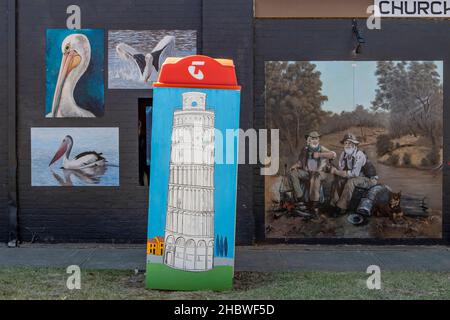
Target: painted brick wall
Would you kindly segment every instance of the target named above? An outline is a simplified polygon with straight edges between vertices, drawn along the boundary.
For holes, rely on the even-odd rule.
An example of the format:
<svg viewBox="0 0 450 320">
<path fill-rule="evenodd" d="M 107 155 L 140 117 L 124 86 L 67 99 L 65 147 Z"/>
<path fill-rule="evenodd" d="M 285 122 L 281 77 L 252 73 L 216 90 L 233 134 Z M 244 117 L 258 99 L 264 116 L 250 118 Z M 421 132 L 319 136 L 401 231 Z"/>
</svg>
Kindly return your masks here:
<svg viewBox="0 0 450 320">
<path fill-rule="evenodd" d="M 203 48 L 204 54 L 216 57 L 230 58 L 234 60 L 236 66 L 238 82 L 242 86 L 241 101 L 240 128 L 244 129 L 253 128 L 253 2 L 249 0 L 205 0 L 203 6 Z M 252 165 L 240 165 L 238 173 L 237 225 L 237 244 L 249 244 L 253 242 L 255 229 L 253 211 L 253 182 Z"/>
<path fill-rule="evenodd" d="M 45 87 L 45 32 L 47 28 L 65 28 L 67 5 L 78 4 L 82 11 L 82 28 L 121 29 L 141 30 L 152 29 L 197 29 L 199 52 L 216 57 L 234 58 L 237 66 L 239 82 L 243 85 L 241 127 L 250 128 L 253 120 L 253 98 L 252 94 L 253 74 L 252 1 L 180 0 L 163 1 L 139 0 L 18 0 L 18 32 L 17 37 L 18 69 L 18 126 L 19 166 L 18 172 L 20 234 L 23 240 L 28 241 L 35 235 L 37 241 L 74 242 L 144 242 L 146 237 L 148 189 L 138 185 L 137 104 L 139 98 L 151 97 L 150 90 L 107 90 L 105 85 L 105 116 L 97 119 L 44 119 Z M 30 127 L 116 126 L 120 128 L 120 188 L 99 187 L 93 188 L 71 188 L 31 187 L 30 148 Z M 241 166 L 239 173 L 238 222 L 237 244 L 251 244 L 254 229 L 252 209 L 251 167 Z M 107 65 L 105 65 L 105 82 L 107 78 Z"/>
<path fill-rule="evenodd" d="M 353 47 L 350 19 L 285 19 L 280 19 L 255 20 L 255 127 L 265 127 L 264 110 L 264 61 L 277 60 L 352 60 L 351 51 Z M 364 19 L 358 22 L 366 41 L 363 47 L 362 55 L 357 58 L 363 60 L 444 60 L 444 65 L 444 97 L 444 145 L 448 146 L 450 129 L 449 123 L 450 81 L 450 35 L 448 31 L 450 22 L 445 20 L 415 20 L 411 19 L 395 20 L 382 20 L 382 30 L 367 30 Z M 255 173 L 254 182 L 254 209 L 258 228 L 256 232 L 258 240 L 264 240 L 264 178 Z M 446 196 L 443 200 L 443 237 L 448 242 L 450 238 L 450 199 Z M 370 239 L 347 240 L 341 239 L 330 239 L 326 240 L 300 240 L 296 242 L 311 243 L 347 243 L 351 242 L 366 243 L 385 243 L 390 242 L 385 240 L 378 241 Z M 448 194 L 449 172 L 448 166 L 444 166 L 443 195 Z M 434 242 L 418 240 L 405 240 L 401 241 L 392 241 L 392 243 L 401 243 Z M 449 149 L 444 147 L 444 160 L 449 159 Z"/>
<path fill-rule="evenodd" d="M 0 119 L 0 242 L 4 242 L 7 241 L 8 235 L 7 231 L 8 227 L 7 190 L 8 176 L 7 178 L 8 168 L 8 156 L 7 149 L 8 151 L 7 128 L 7 86 L 8 88 L 7 65 L 8 61 L 7 54 L 7 26 L 8 22 L 7 17 L 7 0 L 1 0 L 0 3 L 0 89 L 0 111 L 3 116 Z"/>
<path fill-rule="evenodd" d="M 82 28 L 98 28 L 108 30 L 127 29 L 136 30 L 159 29 L 194 29 L 199 31 L 198 36 L 201 40 L 201 0 L 173 0 L 169 1 L 125 0 L 18 0 L 18 33 L 17 37 L 18 71 L 18 132 L 19 164 L 18 177 L 20 212 L 20 234 L 23 240 L 29 241 L 34 234 L 38 241 L 77 242 L 144 242 L 146 237 L 148 197 L 148 188 L 139 186 L 138 177 L 138 141 L 137 136 L 138 98 L 151 97 L 151 90 L 108 90 L 105 82 L 105 117 L 93 119 L 44 119 L 45 87 L 45 33 L 47 28 L 66 28 L 66 9 L 68 5 L 77 4 L 82 8 Z M 30 148 L 30 127 L 83 126 L 101 127 L 106 126 L 120 127 L 120 187 L 89 187 L 83 188 L 31 187 Z M 105 81 L 107 81 L 107 52 L 105 52 Z M 107 44 L 105 36 L 105 49 Z"/>
<path fill-rule="evenodd" d="M 65 28 L 66 6 L 77 3 L 82 8 L 82 27 L 87 28 L 123 29 L 197 29 L 199 52 L 216 57 L 233 58 L 236 64 L 239 82 L 242 86 L 241 128 L 264 128 L 264 60 L 349 60 L 352 45 L 350 20 L 258 20 L 252 21 L 252 0 L 169 0 L 76 0 L 18 0 L 18 19 L 17 55 L 18 59 L 18 142 L 19 164 L 18 175 L 21 236 L 27 242 L 34 234 L 39 241 L 54 241 L 143 242 L 146 236 L 148 188 L 138 186 L 137 105 L 138 98 L 150 97 L 152 92 L 144 90 L 105 90 L 106 115 L 101 119 L 44 119 L 45 83 L 45 29 L 50 28 Z M 120 130 L 120 188 L 30 188 L 30 128 L 35 126 L 118 126 Z M 448 21 L 392 21 L 383 21 L 383 31 L 363 31 L 367 41 L 361 59 L 368 60 L 397 59 L 444 59 L 444 77 L 449 78 L 450 42 L 441 40 L 448 38 Z M 255 236 L 264 241 L 264 182 L 256 166 L 241 165 L 239 169 L 238 191 L 237 244 L 248 244 L 253 242 Z M 7 124 L 6 117 L 0 117 L 0 191 L 0 241 L 6 240 L 7 220 Z M 0 68 L 0 109 L 6 112 L 6 63 L 6 19 L 0 20 L 0 51 Z M 444 238 L 450 239 L 450 217 L 444 216 Z M 449 83 L 445 82 L 444 106 L 449 102 Z M 0 0 L 0 14 L 6 15 L 6 0 Z M 444 199 L 444 212 L 449 212 L 449 201 Z M 444 187 L 448 178 L 448 168 L 444 169 Z M 450 114 L 444 109 L 444 123 Z M 323 240 L 334 244 L 340 240 Z M 105 64 L 105 82 L 107 78 L 107 68 Z M 444 156 L 448 160 L 448 150 Z"/>
</svg>

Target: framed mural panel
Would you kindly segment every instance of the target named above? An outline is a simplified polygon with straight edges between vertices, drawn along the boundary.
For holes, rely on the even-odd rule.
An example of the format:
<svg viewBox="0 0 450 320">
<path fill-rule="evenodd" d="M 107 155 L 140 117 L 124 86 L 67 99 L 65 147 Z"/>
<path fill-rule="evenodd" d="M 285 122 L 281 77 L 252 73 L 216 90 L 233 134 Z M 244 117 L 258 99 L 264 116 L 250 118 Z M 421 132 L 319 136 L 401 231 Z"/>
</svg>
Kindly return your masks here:
<svg viewBox="0 0 450 320">
<path fill-rule="evenodd" d="M 280 170 L 276 176 L 265 176 L 265 221 L 266 238 L 368 238 L 385 239 L 442 238 L 443 90 L 443 61 L 266 61 L 265 66 L 265 100 L 267 128 L 280 130 Z"/>
<path fill-rule="evenodd" d="M 157 79 L 160 68 L 167 57 L 181 57 L 197 54 L 197 36 L 195 30 L 112 30 L 108 32 L 108 89 L 149 89 Z"/>
<path fill-rule="evenodd" d="M 183 290 L 222 290 L 231 289 L 234 271 L 237 181 L 238 136 L 233 135 L 229 138 L 225 138 L 239 128 L 240 102 L 240 88 L 237 84 L 233 61 L 229 60 L 217 60 L 203 56 L 190 56 L 182 59 L 172 58 L 165 62 L 159 81 L 155 86 L 152 112 L 151 163 L 148 230 L 146 287 L 154 289 Z"/>
<path fill-rule="evenodd" d="M 78 186 L 119 186 L 119 128 L 110 128 L 106 127 L 96 128 L 86 127 L 82 128 L 31 128 L 31 186 L 63 186 L 67 187 Z"/>
<path fill-rule="evenodd" d="M 104 31 L 100 29 L 82 29 L 78 30 L 58 29 L 47 29 L 46 37 L 46 106 L 45 113 L 47 118 L 69 118 L 92 117 L 101 117 L 104 113 Z"/>
</svg>

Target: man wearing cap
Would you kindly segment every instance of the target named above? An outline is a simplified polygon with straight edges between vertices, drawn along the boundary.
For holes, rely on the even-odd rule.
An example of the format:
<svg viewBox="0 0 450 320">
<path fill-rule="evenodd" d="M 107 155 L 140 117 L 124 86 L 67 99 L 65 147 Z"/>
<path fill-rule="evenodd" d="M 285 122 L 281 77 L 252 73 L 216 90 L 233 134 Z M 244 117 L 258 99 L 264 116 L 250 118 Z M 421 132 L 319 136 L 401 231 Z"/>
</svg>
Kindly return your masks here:
<svg viewBox="0 0 450 320">
<path fill-rule="evenodd" d="M 320 144 L 320 135 L 317 131 L 313 131 L 306 135 L 305 134 L 306 146 L 301 151 L 297 162 L 290 169 L 289 175 L 294 191 L 294 195 L 297 201 L 304 200 L 305 192 L 306 189 L 309 185 L 309 199 L 311 207 L 315 210 L 320 198 L 320 189 L 322 181 L 327 177 L 325 170 L 330 159 L 334 159 L 336 157 L 336 153 L 328 149 Z"/>
<path fill-rule="evenodd" d="M 375 169 L 368 160 L 365 153 L 361 150 L 358 149 L 359 142 L 353 134 L 346 133 L 340 144 L 343 144 L 344 149 L 339 158 L 338 168 L 332 167 L 331 172 L 336 178 L 332 189 L 332 198 L 330 204 L 336 208 L 337 214 L 343 214 L 347 210 L 353 194 L 355 187 L 369 188 L 377 184 L 378 177 L 376 175 Z"/>
</svg>

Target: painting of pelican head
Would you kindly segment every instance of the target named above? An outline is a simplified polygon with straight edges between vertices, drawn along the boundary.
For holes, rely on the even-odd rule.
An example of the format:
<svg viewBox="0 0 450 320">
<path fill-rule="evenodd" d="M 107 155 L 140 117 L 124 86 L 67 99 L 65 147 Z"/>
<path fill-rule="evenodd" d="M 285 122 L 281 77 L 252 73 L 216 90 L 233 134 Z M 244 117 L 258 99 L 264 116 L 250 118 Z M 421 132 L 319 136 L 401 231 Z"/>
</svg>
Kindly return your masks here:
<svg viewBox="0 0 450 320">
<path fill-rule="evenodd" d="M 103 62 L 103 51 L 100 58 L 98 50 L 102 50 L 102 44 L 97 43 L 99 40 L 92 31 L 104 31 L 98 30 L 75 30 L 77 31 L 67 30 L 49 29 L 47 32 L 47 97 L 46 106 L 47 112 L 46 117 L 51 118 L 66 118 L 95 117 L 102 114 L 104 105 Z M 56 47 L 56 42 L 61 45 Z"/>
<path fill-rule="evenodd" d="M 168 57 L 182 57 L 196 54 L 196 47 L 197 39 L 195 30 L 145 30 L 141 31 L 131 30 L 113 30 L 108 32 L 108 85 L 110 89 L 143 89 L 150 88 L 155 81 L 157 80 L 161 66 Z"/>
</svg>

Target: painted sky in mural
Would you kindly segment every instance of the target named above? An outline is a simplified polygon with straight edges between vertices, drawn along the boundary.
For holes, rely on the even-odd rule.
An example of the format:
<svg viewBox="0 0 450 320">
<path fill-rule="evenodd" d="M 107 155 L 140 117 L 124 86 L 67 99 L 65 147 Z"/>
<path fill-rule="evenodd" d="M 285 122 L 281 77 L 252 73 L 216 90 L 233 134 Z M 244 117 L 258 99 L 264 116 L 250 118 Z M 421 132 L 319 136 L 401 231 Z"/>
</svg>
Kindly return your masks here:
<svg viewBox="0 0 450 320">
<path fill-rule="evenodd" d="M 45 113 L 46 117 L 66 117 L 70 118 L 87 117 L 99 117 L 104 115 L 104 31 L 99 29 L 83 29 L 79 30 L 57 29 L 47 29 L 46 56 L 46 102 Z"/>
<path fill-rule="evenodd" d="M 89 128 L 31 128 L 31 132 L 32 186 L 119 186 L 119 128 Z"/>
<path fill-rule="evenodd" d="M 376 95 L 377 83 L 377 77 L 375 73 L 377 66 L 376 61 L 341 61 L 337 64 L 336 61 L 311 61 L 311 63 L 316 65 L 316 69 L 321 72 L 322 92 L 329 99 L 323 103 L 323 109 L 337 113 L 344 111 L 351 111 L 355 105 L 359 105 L 370 106 Z M 435 61 L 436 71 L 439 75 L 440 81 L 443 82 L 443 65 L 442 61 Z M 350 86 L 348 81 L 352 81 Z M 353 85 L 353 78 L 355 81 Z"/>
</svg>

